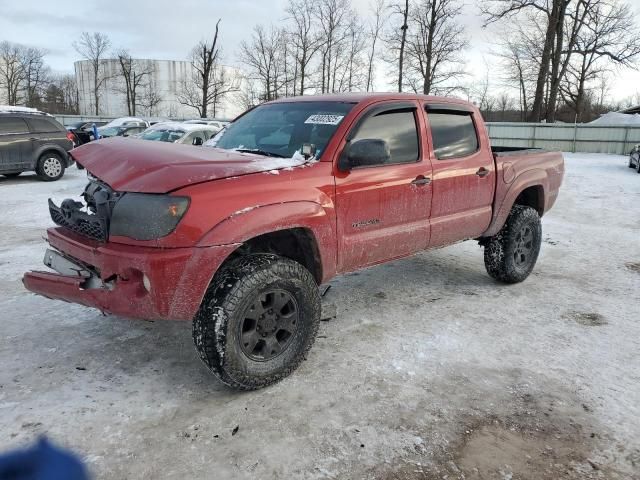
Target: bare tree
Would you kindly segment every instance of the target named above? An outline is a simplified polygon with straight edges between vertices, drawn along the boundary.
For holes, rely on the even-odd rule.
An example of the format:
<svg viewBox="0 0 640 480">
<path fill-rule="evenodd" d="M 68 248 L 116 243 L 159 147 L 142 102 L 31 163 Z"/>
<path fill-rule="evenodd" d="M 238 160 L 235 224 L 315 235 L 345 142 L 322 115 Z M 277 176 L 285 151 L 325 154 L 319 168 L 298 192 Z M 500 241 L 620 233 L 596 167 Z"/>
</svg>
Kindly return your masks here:
<svg viewBox="0 0 640 480">
<path fill-rule="evenodd" d="M 409 75 L 417 75 L 420 81 L 420 91 L 425 94 L 450 92 L 456 87 L 449 82 L 464 75 L 463 63 L 460 55 L 467 45 L 467 39 L 464 33 L 464 28 L 457 20 L 462 7 L 457 0 L 422 0 L 413 9 L 410 15 L 412 30 L 406 41 L 406 53 L 409 60 Z"/>
<path fill-rule="evenodd" d="M 105 69 L 106 57 L 107 53 L 110 49 L 111 43 L 107 35 L 99 32 L 89 33 L 84 31 L 79 40 L 73 43 L 73 47 L 83 58 L 91 63 L 95 115 L 99 115 L 100 111 L 100 101 L 101 91 L 108 79 Z"/>
<path fill-rule="evenodd" d="M 573 61 L 567 63 L 566 74 L 561 90 L 563 98 L 575 112 L 577 121 L 583 120 L 583 115 L 593 96 L 589 88 L 589 83 L 594 81 L 613 68 L 620 66 L 630 67 L 640 54 L 640 32 L 637 28 L 629 5 L 607 0 L 593 0 L 587 7 L 587 12 L 583 27 L 571 46 L 571 51 L 567 52 L 573 54 Z"/>
<path fill-rule="evenodd" d="M 322 93 L 337 91 L 337 83 L 338 79 L 336 75 L 338 71 L 340 62 L 344 61 L 344 51 L 345 43 L 349 34 L 348 29 L 348 25 L 353 13 L 349 0 L 318 0 L 316 3 L 316 9 L 315 14 L 320 26 L 323 42 L 320 48 L 320 89 Z"/>
<path fill-rule="evenodd" d="M 294 78 L 299 81 L 299 87 L 296 94 L 304 95 L 306 86 L 306 81 L 309 75 L 309 66 L 321 45 L 321 41 L 317 31 L 314 27 L 314 5 L 312 0 L 290 0 L 286 8 L 286 12 L 291 23 L 287 36 L 295 50 L 294 54 L 295 58 L 296 66 Z M 296 95 L 295 80 L 293 94 Z"/>
<path fill-rule="evenodd" d="M 373 90 L 374 62 L 376 51 L 376 45 L 382 31 L 386 22 L 386 19 L 384 15 L 387 8 L 385 0 L 375 0 L 374 4 L 370 6 L 373 15 L 373 19 L 369 24 L 369 37 L 371 44 L 368 57 L 368 62 L 366 86 L 366 92 Z"/>
<path fill-rule="evenodd" d="M 519 22 L 499 35 L 503 40 L 498 45 L 494 54 L 500 61 L 501 81 L 505 86 L 517 88 L 522 122 L 527 119 L 530 106 L 533 100 L 532 94 L 535 88 L 541 53 L 537 34 L 538 30 L 527 22 Z"/>
<path fill-rule="evenodd" d="M 283 42 L 282 31 L 272 25 L 268 30 L 260 24 L 254 27 L 250 42 L 243 41 L 240 46 L 240 59 L 245 64 L 249 71 L 248 77 L 253 80 L 259 83 L 261 91 L 260 97 L 266 101 L 272 100 L 278 98 L 282 80 L 282 76 L 281 65 L 282 67 L 281 51 Z"/>
<path fill-rule="evenodd" d="M 500 121 L 506 121 L 506 112 L 512 108 L 512 104 L 513 100 L 506 92 L 502 92 L 497 98 L 497 105 L 500 112 L 501 112 Z"/>
<path fill-rule="evenodd" d="M 21 89 L 25 78 L 25 74 L 23 62 L 23 52 L 24 48 L 20 45 L 11 43 L 6 41 L 0 42 L 0 86 L 5 92 L 6 102 L 10 105 L 18 105 L 21 101 Z"/>
<path fill-rule="evenodd" d="M 206 118 L 208 114 L 208 109 L 216 96 L 215 84 L 215 74 L 220 55 L 220 49 L 218 44 L 219 26 L 221 19 L 219 19 L 216 24 L 213 39 L 209 44 L 202 40 L 193 50 L 191 54 L 191 61 L 194 72 L 193 78 L 184 82 L 179 93 L 178 99 L 181 104 L 195 108 L 202 118 Z"/>
<path fill-rule="evenodd" d="M 260 94 L 260 90 L 256 80 L 245 76 L 245 77 L 239 79 L 240 87 L 234 96 L 235 103 L 243 110 L 251 109 L 261 103 Z"/>
<path fill-rule="evenodd" d="M 543 111 L 545 96 L 549 99 L 548 103 L 552 103 L 552 109 L 555 110 L 555 99 L 557 95 L 559 72 L 565 37 L 564 30 L 568 6 L 574 0 L 485 0 L 481 5 L 481 9 L 486 18 L 486 24 L 505 19 L 510 19 L 522 12 L 532 12 L 536 15 L 538 25 L 544 25 L 544 30 L 541 55 L 530 119 L 534 121 L 539 121 L 546 116 Z M 545 88 L 550 89 L 546 93 Z M 555 111 L 550 115 L 553 117 Z"/>
<path fill-rule="evenodd" d="M 142 94 L 139 99 L 139 104 L 145 111 L 147 116 L 154 116 L 159 115 L 158 107 L 161 105 L 164 99 L 157 89 L 155 76 L 151 75 L 143 89 Z M 170 117 L 176 115 L 169 115 Z"/>
<path fill-rule="evenodd" d="M 119 72 L 123 82 L 123 92 L 125 93 L 128 115 L 132 116 L 136 115 L 136 108 L 140 103 L 140 99 L 141 91 L 148 85 L 150 78 L 154 73 L 154 68 L 151 62 L 133 59 L 130 54 L 126 49 L 122 49 L 116 53 L 119 66 Z"/>
<path fill-rule="evenodd" d="M 78 93 L 75 75 L 69 74 L 64 75 L 53 75 L 39 94 L 39 107 L 45 111 L 61 114 L 79 114 L 78 103 Z"/>
<path fill-rule="evenodd" d="M 405 81 L 404 74 L 405 54 L 409 16 L 410 12 L 410 4 L 409 0 L 397 0 L 389 6 L 390 16 L 391 19 L 399 18 L 401 23 L 399 27 L 395 24 L 390 26 L 390 30 L 385 38 L 388 56 L 386 60 L 391 67 L 391 71 L 397 75 L 397 88 L 398 92 L 402 92 Z"/>
<path fill-rule="evenodd" d="M 44 58 L 46 53 L 44 49 L 30 47 L 23 49 L 22 62 L 24 73 L 24 89 L 26 106 L 31 107 L 38 107 L 43 89 L 49 83 L 50 69 L 45 63 Z"/>
</svg>

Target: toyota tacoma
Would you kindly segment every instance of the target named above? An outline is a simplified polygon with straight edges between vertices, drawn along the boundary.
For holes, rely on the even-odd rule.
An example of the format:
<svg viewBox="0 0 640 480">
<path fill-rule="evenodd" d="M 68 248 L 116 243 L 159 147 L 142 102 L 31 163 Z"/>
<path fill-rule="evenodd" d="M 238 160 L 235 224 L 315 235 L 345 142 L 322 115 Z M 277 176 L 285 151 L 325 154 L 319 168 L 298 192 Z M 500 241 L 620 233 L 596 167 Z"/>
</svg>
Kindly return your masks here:
<svg viewBox="0 0 640 480">
<path fill-rule="evenodd" d="M 194 344 L 206 366 L 226 384 L 239 389 L 258 389 L 284 378 L 298 366 L 314 342 L 321 315 L 320 285 L 337 275 L 473 238 L 484 247 L 484 261 L 489 275 L 501 283 L 516 283 L 525 280 L 535 266 L 541 243 L 541 217 L 555 204 L 565 168 L 561 153 L 514 147 L 492 148 L 481 114 L 473 104 L 455 99 L 409 94 L 345 94 L 288 98 L 266 103 L 247 111 L 208 142 L 210 149 L 115 137 L 75 148 L 70 155 L 88 171 L 89 180 L 80 200 L 66 199 L 59 206 L 49 200 L 49 209 L 56 227 L 50 228 L 44 262 L 52 271 L 29 271 L 22 280 L 28 290 L 47 297 L 81 304 L 124 317 L 192 321 Z"/>
</svg>

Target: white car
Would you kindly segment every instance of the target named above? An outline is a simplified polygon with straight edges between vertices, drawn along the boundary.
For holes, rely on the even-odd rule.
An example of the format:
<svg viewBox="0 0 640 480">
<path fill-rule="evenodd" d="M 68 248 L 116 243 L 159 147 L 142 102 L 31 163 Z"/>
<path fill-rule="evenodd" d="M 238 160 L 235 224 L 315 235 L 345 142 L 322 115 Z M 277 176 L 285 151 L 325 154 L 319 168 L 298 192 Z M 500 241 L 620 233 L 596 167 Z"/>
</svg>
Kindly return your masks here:
<svg viewBox="0 0 640 480">
<path fill-rule="evenodd" d="M 199 119 L 192 119 L 194 120 L 189 120 L 182 123 L 188 124 L 192 124 L 207 125 L 214 127 L 219 131 L 226 126 L 229 122 L 221 121 L 217 120 Z"/>
<path fill-rule="evenodd" d="M 213 126 L 198 124 L 191 124 L 172 122 L 167 122 L 163 123 L 159 123 L 150 127 L 135 137 L 146 140 L 167 142 L 200 146 L 219 131 Z"/>
<path fill-rule="evenodd" d="M 145 127 L 143 128 L 149 127 L 149 123 L 141 118 L 135 117 L 120 117 L 122 118 L 117 118 L 104 125 L 104 127 Z"/>
</svg>

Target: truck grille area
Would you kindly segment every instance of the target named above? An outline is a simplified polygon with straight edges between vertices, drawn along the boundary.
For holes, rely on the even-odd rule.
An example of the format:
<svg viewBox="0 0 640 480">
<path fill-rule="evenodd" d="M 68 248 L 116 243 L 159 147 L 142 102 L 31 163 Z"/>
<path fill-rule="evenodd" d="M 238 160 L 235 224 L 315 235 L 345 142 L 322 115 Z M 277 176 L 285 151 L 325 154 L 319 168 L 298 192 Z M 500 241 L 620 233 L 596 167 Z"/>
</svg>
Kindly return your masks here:
<svg viewBox="0 0 640 480">
<path fill-rule="evenodd" d="M 86 187 L 82 195 L 85 203 L 66 198 L 59 207 L 49 198 L 49 207 L 50 215 L 54 223 L 83 236 L 100 241 L 107 241 L 109 233 L 109 225 L 113 206 L 118 200 L 120 195 L 101 182 L 91 181 Z"/>
</svg>

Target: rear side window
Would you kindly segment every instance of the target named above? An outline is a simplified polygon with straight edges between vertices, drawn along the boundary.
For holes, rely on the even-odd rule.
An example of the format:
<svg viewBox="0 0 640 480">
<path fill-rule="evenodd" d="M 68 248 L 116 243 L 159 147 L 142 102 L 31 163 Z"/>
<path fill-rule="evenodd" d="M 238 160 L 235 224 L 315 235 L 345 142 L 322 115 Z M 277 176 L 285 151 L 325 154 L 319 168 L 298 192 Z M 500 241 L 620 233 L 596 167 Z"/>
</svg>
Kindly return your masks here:
<svg viewBox="0 0 640 480">
<path fill-rule="evenodd" d="M 0 117 L 0 135 L 5 134 L 12 134 L 29 133 L 29 131 L 26 122 L 22 118 L 16 117 Z"/>
<path fill-rule="evenodd" d="M 479 143 L 476 130 L 473 121 L 471 112 L 465 112 L 431 111 L 427 113 L 432 136 L 436 158 L 440 160 L 462 157 L 469 155 L 477 151 L 479 147 Z"/>
<path fill-rule="evenodd" d="M 29 118 L 28 121 L 34 133 L 42 133 L 57 132 L 61 131 L 61 127 L 55 122 L 49 119 L 45 118 Z"/>
<path fill-rule="evenodd" d="M 419 149 L 418 136 L 414 112 L 414 110 L 395 110 L 382 113 L 366 118 L 351 141 L 353 142 L 363 139 L 376 139 L 385 140 L 389 145 L 391 155 L 390 164 L 417 162 L 419 155 Z"/>
</svg>

